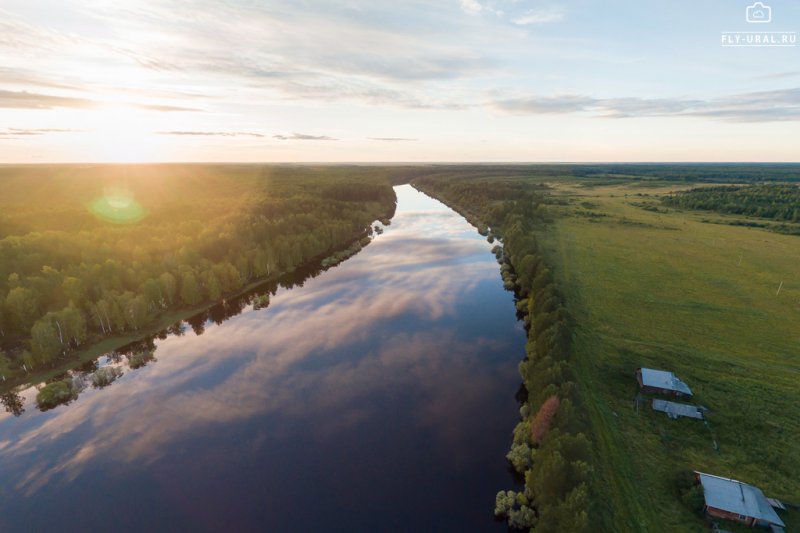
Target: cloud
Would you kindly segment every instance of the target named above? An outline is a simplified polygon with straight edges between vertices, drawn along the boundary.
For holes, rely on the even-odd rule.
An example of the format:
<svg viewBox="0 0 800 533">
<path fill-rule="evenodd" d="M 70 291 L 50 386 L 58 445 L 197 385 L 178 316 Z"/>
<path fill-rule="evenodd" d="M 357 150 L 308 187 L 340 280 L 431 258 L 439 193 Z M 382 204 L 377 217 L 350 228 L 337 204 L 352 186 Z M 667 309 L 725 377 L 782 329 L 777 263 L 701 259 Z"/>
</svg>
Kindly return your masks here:
<svg viewBox="0 0 800 533">
<path fill-rule="evenodd" d="M 263 138 L 263 134 L 251 132 L 232 132 L 210 131 L 162 131 L 157 134 L 163 135 L 186 136 L 211 136 L 234 137 L 245 136 Z"/>
<path fill-rule="evenodd" d="M 169 76 L 219 78 L 241 88 L 272 91 L 279 97 L 293 100 L 360 101 L 369 104 L 421 108 L 452 107 L 452 100 L 436 83 L 481 77 L 498 68 L 502 61 L 488 57 L 483 49 L 470 46 L 465 23 L 452 20 L 452 8 L 431 6 L 424 3 L 352 2 L 348 8 L 332 3 L 322 2 L 300 5 L 288 2 L 266 7 L 257 3 L 229 4 L 200 0 L 196 10 L 171 9 L 168 3 L 154 2 L 147 7 L 123 8 L 104 6 L 92 13 L 99 21 L 131 34 L 167 34 L 170 42 L 169 48 L 147 42 L 116 42 L 109 44 L 115 53 L 134 63 L 138 68 Z M 231 54 L 227 51 L 241 46 L 242 41 L 249 43 L 246 54 Z"/>
<path fill-rule="evenodd" d="M 8 128 L 6 132 L 7 133 L 18 135 L 40 135 L 50 133 L 61 133 L 72 132 L 79 131 L 73 129 L 51 128 L 38 128 L 34 129 L 18 128 Z"/>
<path fill-rule="evenodd" d="M 480 3 L 475 0 L 460 0 L 461 9 L 465 12 L 469 14 L 476 14 L 480 13 L 483 9 L 483 7 Z"/>
<path fill-rule="evenodd" d="M 201 109 L 178 106 L 167 105 L 153 104 L 136 104 L 136 107 L 149 110 L 164 112 L 197 112 L 202 111 Z"/>
<path fill-rule="evenodd" d="M 0 82 L 6 85 L 12 85 L 28 87 L 34 86 L 63 89 L 76 89 L 76 86 L 62 83 L 47 78 L 39 74 L 31 72 L 27 70 L 15 68 L 0 67 Z"/>
<path fill-rule="evenodd" d="M 760 76 L 752 79 L 761 80 L 768 80 L 783 79 L 795 77 L 800 77 L 800 71 L 789 71 L 776 73 Z"/>
<path fill-rule="evenodd" d="M 319 136 L 297 133 L 293 133 L 290 135 L 274 135 L 273 138 L 280 140 L 311 140 L 332 141 L 339 140 L 329 136 Z"/>
<path fill-rule="evenodd" d="M 53 128 L 38 128 L 34 129 L 22 128 L 8 128 L 5 130 L 0 130 L 0 139 L 17 139 L 21 137 L 38 136 L 53 133 L 65 133 L 78 131 L 80 130 Z"/>
<path fill-rule="evenodd" d="M 81 98 L 58 96 L 35 93 L 31 93 L 26 91 L 14 91 L 0 90 L 0 107 L 7 108 L 50 109 L 59 107 L 64 108 L 88 108 L 97 105 L 93 101 Z"/>
<path fill-rule="evenodd" d="M 419 139 L 413 138 L 390 137 L 370 137 L 369 140 L 377 141 L 392 142 L 405 142 L 416 141 Z"/>
<path fill-rule="evenodd" d="M 752 122 L 795 121 L 800 120 L 800 88 L 755 92 L 705 99 L 620 97 L 616 98 L 597 98 L 579 95 L 566 95 L 550 97 L 528 97 L 501 99 L 494 102 L 496 108 L 515 114 L 555 114 L 590 113 L 597 117 L 618 119 L 627 118 L 658 117 L 700 117 L 735 122 Z"/>
<path fill-rule="evenodd" d="M 564 11 L 559 8 L 544 8 L 542 9 L 531 9 L 527 11 L 522 15 L 512 20 L 513 23 L 519 25 L 530 25 L 552 23 L 563 19 L 564 15 Z"/>
</svg>

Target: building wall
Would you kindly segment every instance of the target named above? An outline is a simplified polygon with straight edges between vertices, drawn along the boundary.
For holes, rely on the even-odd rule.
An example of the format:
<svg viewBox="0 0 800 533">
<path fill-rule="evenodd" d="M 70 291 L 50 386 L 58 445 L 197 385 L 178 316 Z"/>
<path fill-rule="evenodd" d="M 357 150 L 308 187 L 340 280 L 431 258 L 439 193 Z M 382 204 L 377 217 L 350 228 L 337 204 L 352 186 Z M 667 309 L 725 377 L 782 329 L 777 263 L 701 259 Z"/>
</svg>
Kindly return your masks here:
<svg viewBox="0 0 800 533">
<path fill-rule="evenodd" d="M 707 506 L 706 510 L 709 515 L 717 518 L 739 522 L 749 526 L 753 526 L 755 519 L 751 517 L 749 517 L 742 519 L 739 517 L 740 515 L 719 509 Z"/>
</svg>

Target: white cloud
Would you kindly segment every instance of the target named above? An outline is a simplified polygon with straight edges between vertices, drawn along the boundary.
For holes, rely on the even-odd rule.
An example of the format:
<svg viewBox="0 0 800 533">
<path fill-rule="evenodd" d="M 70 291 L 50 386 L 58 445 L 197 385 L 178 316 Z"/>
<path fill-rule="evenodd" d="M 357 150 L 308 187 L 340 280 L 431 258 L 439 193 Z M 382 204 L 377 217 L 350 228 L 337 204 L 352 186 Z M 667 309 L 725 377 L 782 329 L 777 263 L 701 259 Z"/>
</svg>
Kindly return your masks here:
<svg viewBox="0 0 800 533">
<path fill-rule="evenodd" d="M 483 7 L 480 3 L 475 0 L 460 0 L 460 4 L 463 11 L 469 14 L 476 14 L 480 13 L 483 9 Z"/>
<path fill-rule="evenodd" d="M 513 22 L 518 25 L 528 25 L 543 24 L 560 21 L 564 16 L 564 11 L 559 8 L 544 8 L 542 9 L 532 9 L 527 11 L 522 15 L 514 19 Z"/>
</svg>

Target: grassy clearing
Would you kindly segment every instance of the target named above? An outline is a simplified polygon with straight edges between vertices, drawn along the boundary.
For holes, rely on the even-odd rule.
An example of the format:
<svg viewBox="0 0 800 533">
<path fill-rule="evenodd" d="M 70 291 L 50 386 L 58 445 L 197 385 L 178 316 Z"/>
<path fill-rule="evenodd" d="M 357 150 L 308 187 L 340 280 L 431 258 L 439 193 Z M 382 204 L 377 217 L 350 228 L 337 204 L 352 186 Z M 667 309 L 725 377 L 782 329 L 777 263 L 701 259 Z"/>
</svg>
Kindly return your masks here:
<svg viewBox="0 0 800 533">
<path fill-rule="evenodd" d="M 556 182 L 554 194 L 574 198 L 568 206 L 554 208 L 564 214 L 540 237 L 547 246 L 577 325 L 575 344 L 578 378 L 594 424 L 599 492 L 605 499 L 597 507 L 605 528 L 629 531 L 701 531 L 706 526 L 678 501 L 672 481 L 681 469 L 695 469 L 754 483 L 768 495 L 800 504 L 800 238 L 759 229 L 702 223 L 707 214 L 675 211 L 652 212 L 630 204 L 642 201 L 636 194 L 659 195 L 677 187 L 617 185 L 588 188 Z M 697 402 L 710 408 L 708 418 L 710 429 L 697 420 L 672 420 L 644 405 L 637 413 L 633 408 L 636 389 L 633 371 L 639 365 L 673 370 L 695 390 Z M 790 531 L 800 529 L 800 512 L 781 514 Z M 595 215 L 573 216 L 579 211 Z"/>
</svg>

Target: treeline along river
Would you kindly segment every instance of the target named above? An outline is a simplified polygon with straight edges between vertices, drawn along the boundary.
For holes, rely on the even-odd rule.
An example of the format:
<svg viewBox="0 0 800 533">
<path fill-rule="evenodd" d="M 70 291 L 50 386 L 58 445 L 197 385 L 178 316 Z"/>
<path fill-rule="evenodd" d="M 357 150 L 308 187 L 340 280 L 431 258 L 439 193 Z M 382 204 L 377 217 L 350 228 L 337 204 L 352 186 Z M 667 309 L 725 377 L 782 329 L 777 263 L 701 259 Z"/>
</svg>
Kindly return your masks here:
<svg viewBox="0 0 800 533">
<path fill-rule="evenodd" d="M 505 524 L 493 521 L 494 494 L 512 483 L 505 455 L 517 415 L 518 362 L 524 354 L 525 332 L 516 318 L 512 293 L 505 291 L 491 247 L 462 217 L 407 185 L 395 188 L 399 201 L 393 222 L 355 257 L 291 287 L 277 286 L 268 301 L 258 298 L 239 313 L 208 313 L 153 340 L 141 356 L 104 355 L 84 378 L 85 388 L 70 402 L 42 412 L 36 405 L 37 388 L 24 389 L 0 414 L 0 531 L 452 531 L 505 531 Z M 91 386 L 98 367 L 108 368 L 103 379 Z"/>
</svg>

